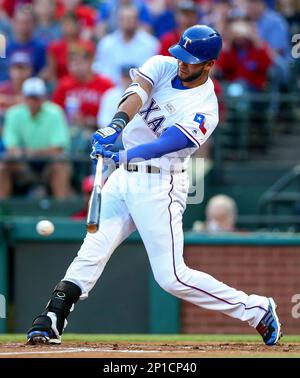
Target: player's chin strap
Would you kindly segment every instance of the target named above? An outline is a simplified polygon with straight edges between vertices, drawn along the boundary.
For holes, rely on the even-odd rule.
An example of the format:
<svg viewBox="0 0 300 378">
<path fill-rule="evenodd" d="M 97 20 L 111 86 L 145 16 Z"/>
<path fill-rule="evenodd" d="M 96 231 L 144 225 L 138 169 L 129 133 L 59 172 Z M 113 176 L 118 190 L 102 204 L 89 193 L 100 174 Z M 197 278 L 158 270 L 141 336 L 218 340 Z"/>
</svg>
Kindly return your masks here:
<svg viewBox="0 0 300 378">
<path fill-rule="evenodd" d="M 141 87 L 139 83 L 136 83 L 134 82 L 126 89 L 118 105 L 119 106 L 124 102 L 126 98 L 133 94 L 137 94 L 140 98 L 142 103 L 142 107 L 145 104 L 149 97 L 146 91 Z"/>
</svg>

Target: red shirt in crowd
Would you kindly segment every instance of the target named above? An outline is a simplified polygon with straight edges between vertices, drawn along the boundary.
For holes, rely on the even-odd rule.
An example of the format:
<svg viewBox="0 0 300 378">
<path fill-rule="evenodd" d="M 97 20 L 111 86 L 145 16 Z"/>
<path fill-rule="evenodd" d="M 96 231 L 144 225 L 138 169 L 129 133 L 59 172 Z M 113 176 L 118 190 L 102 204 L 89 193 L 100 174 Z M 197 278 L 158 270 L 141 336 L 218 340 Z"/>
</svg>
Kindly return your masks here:
<svg viewBox="0 0 300 378">
<path fill-rule="evenodd" d="M 17 92 L 14 88 L 11 81 L 6 81 L 2 83 L 0 83 L 0 116 L 3 116 L 7 109 L 12 106 L 20 103 L 24 100 L 22 94 Z"/>
<path fill-rule="evenodd" d="M 47 52 L 48 55 L 52 57 L 56 64 L 56 76 L 57 78 L 61 78 L 67 75 L 68 75 L 68 56 L 69 44 L 65 39 L 61 39 L 53 42 L 49 45 Z M 79 38 L 78 41 L 75 41 L 74 44 L 79 44 L 83 43 L 86 44 L 90 44 L 89 48 L 93 51 L 95 47 L 93 43 L 88 41 L 81 41 Z"/>
<path fill-rule="evenodd" d="M 87 209 L 83 209 L 71 215 L 71 219 L 78 221 L 81 221 L 87 218 L 88 212 L 88 210 Z"/>
<path fill-rule="evenodd" d="M 225 79 L 229 81 L 245 80 L 252 86 L 258 90 L 263 90 L 267 80 L 267 73 L 269 68 L 272 63 L 272 59 L 268 49 L 267 45 L 257 47 L 250 43 L 249 43 L 246 49 L 240 50 L 234 47 L 231 47 L 227 50 L 222 50 L 217 66 L 223 74 Z"/>
<path fill-rule="evenodd" d="M 66 107 L 66 100 L 68 97 L 77 98 L 80 105 L 80 113 L 84 116 L 89 116 L 96 117 L 98 113 L 99 106 L 100 100 L 104 92 L 114 86 L 113 82 L 109 79 L 103 76 L 99 75 L 93 74 L 92 78 L 86 82 L 82 82 L 78 81 L 75 77 L 70 75 L 63 78 L 58 81 L 57 89 L 53 95 L 53 101 L 58 104 L 65 109 Z"/>
<path fill-rule="evenodd" d="M 84 5 L 80 4 L 75 10 L 75 14 L 81 24 L 82 27 L 91 28 L 92 28 L 96 25 L 97 17 L 97 13 L 95 9 L 89 6 Z M 61 2 L 61 1 L 57 0 L 56 17 L 56 19 L 60 19 L 65 15 L 66 11 L 64 6 Z"/>
<path fill-rule="evenodd" d="M 173 30 L 162 35 L 162 36 L 160 39 L 160 49 L 159 53 L 160 55 L 169 56 L 171 55 L 168 50 L 172 45 L 177 44 L 180 38 L 180 34 L 179 30 Z"/>
<path fill-rule="evenodd" d="M 9 17 L 13 17 L 14 13 L 16 8 L 23 5 L 30 4 L 32 3 L 32 0 L 2 0 L 2 2 L 0 2 L 2 7 L 5 11 Z"/>
</svg>

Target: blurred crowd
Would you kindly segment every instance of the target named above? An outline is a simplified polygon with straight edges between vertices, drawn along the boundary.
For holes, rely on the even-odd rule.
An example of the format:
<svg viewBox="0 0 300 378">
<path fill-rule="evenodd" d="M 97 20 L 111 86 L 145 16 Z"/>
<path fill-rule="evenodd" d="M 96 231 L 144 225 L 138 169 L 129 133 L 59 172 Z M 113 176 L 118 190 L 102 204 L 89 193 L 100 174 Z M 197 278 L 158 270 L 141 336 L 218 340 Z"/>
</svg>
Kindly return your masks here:
<svg viewBox="0 0 300 378">
<path fill-rule="evenodd" d="M 0 35 L 6 37 L 0 39 L 1 57 L 5 49 L 5 58 L 0 59 L 0 153 L 2 157 L 0 164 L 0 200 L 16 194 L 21 187 L 31 183 L 47 182 L 49 193 L 58 198 L 66 198 L 74 193 L 71 183 L 72 168 L 65 157 L 71 151 L 74 156 L 88 152 L 91 134 L 96 128 L 106 126 L 114 114 L 120 96 L 130 81 L 129 71 L 131 67 L 140 66 L 150 57 L 156 54 L 169 55 L 168 48 L 177 42 L 181 33 L 188 27 L 198 23 L 214 26 L 224 37 L 224 48 L 213 73 L 217 95 L 227 90 L 229 85 L 237 84 L 248 92 L 257 93 L 286 91 L 290 83 L 300 81 L 300 61 L 292 58 L 292 35 L 300 33 L 300 0 L 88 0 L 0 0 Z M 274 98 L 274 113 L 277 106 Z"/>
</svg>

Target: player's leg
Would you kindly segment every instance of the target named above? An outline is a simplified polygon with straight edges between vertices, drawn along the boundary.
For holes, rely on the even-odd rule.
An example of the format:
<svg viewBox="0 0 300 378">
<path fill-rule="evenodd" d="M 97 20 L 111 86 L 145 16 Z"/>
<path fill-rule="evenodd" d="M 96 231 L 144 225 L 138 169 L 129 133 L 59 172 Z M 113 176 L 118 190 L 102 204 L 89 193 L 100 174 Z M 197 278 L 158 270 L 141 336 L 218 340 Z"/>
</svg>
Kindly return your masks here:
<svg viewBox="0 0 300 378">
<path fill-rule="evenodd" d="M 237 290 L 219 281 L 208 274 L 188 268 L 185 264 L 183 257 L 183 246 L 182 215 L 184 211 L 187 188 L 180 184 L 176 185 L 176 177 L 169 178 L 169 182 L 160 184 L 160 189 L 146 195 L 136 195 L 134 201 L 129 197 L 128 206 L 133 219 L 146 247 L 150 262 L 156 281 L 168 292 L 201 307 L 222 312 L 227 315 L 247 322 L 253 327 L 257 327 L 264 317 L 262 330 L 266 333 L 274 326 L 268 328 L 269 322 L 274 320 L 276 316 L 274 304 L 269 302 L 268 298 L 257 295 L 248 295 L 242 291 Z M 275 332 L 268 333 L 268 341 L 273 344 L 278 340 L 280 332 L 279 321 L 275 319 L 278 324 Z M 142 206 L 143 213 L 139 212 Z M 266 341 L 267 336 L 263 339 Z"/>
<path fill-rule="evenodd" d="M 80 299 L 85 299 L 101 275 L 109 258 L 120 243 L 130 235 L 134 231 L 135 227 L 120 193 L 120 180 L 117 170 L 108 180 L 102 191 L 102 199 L 99 231 L 94 234 L 87 234 L 77 256 L 71 264 L 61 282 L 56 286 L 46 307 L 42 314 L 35 319 L 32 326 L 28 332 L 28 341 L 33 343 L 40 342 L 47 342 L 60 343 L 60 337 L 66 324 L 66 320 L 75 303 Z"/>
</svg>

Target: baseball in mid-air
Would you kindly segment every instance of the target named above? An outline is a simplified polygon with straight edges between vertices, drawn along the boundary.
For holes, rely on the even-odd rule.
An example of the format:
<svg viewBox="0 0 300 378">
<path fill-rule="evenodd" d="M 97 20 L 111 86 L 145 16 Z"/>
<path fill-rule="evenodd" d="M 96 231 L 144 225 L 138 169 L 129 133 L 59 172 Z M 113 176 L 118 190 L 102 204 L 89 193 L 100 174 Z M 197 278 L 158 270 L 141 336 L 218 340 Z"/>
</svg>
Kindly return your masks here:
<svg viewBox="0 0 300 378">
<path fill-rule="evenodd" d="M 55 228 L 53 223 L 47 220 L 42 220 L 37 223 L 36 228 L 37 233 L 43 236 L 47 236 L 51 235 L 54 231 Z"/>
</svg>

